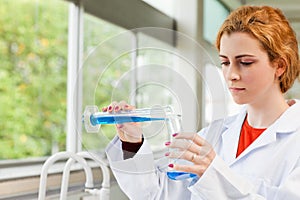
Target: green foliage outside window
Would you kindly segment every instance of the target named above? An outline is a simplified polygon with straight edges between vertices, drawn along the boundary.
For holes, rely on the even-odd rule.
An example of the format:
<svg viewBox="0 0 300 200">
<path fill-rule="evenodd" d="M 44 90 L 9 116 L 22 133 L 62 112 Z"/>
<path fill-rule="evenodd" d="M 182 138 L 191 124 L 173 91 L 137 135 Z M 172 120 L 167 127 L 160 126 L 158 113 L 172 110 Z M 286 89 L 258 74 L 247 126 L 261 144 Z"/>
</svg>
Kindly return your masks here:
<svg viewBox="0 0 300 200">
<path fill-rule="evenodd" d="M 59 0 L 44 1 L 26 0 L 0 0 L 0 7 L 0 98 L 0 159 L 10 159 L 50 155 L 52 151 L 65 150 L 66 108 L 67 55 L 67 49 L 68 7 L 66 2 Z"/>
</svg>

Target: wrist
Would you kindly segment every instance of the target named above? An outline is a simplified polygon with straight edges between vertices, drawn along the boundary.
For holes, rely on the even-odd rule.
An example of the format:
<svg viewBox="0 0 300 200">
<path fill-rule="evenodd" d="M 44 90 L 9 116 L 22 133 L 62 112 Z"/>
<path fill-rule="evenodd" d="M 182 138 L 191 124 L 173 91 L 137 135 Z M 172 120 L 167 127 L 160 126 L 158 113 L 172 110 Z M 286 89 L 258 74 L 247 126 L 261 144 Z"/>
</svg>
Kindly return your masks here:
<svg viewBox="0 0 300 200">
<path fill-rule="evenodd" d="M 142 141 L 137 143 L 128 142 L 124 141 L 121 140 L 122 144 L 123 155 L 124 159 L 132 158 L 139 150 L 140 148 L 143 144 L 143 139 L 142 137 Z"/>
<path fill-rule="evenodd" d="M 132 139 L 119 138 L 122 143 L 135 144 L 142 144 L 144 139 L 143 137 L 139 138 L 135 138 L 133 139 L 131 138 Z"/>
</svg>

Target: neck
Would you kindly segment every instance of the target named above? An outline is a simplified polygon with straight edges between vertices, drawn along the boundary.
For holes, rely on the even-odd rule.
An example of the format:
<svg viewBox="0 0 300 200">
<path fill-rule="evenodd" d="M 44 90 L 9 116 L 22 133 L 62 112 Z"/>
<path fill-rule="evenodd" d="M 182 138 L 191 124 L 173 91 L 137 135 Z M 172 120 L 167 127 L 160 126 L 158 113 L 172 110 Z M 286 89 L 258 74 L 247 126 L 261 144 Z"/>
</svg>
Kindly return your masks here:
<svg viewBox="0 0 300 200">
<path fill-rule="evenodd" d="M 248 118 L 247 117 L 248 122 L 252 127 L 259 128 L 267 128 L 283 114 L 285 110 L 289 107 L 284 98 L 282 94 L 277 95 L 270 95 L 269 97 L 265 98 L 259 102 L 248 104 L 247 108 Z"/>
</svg>

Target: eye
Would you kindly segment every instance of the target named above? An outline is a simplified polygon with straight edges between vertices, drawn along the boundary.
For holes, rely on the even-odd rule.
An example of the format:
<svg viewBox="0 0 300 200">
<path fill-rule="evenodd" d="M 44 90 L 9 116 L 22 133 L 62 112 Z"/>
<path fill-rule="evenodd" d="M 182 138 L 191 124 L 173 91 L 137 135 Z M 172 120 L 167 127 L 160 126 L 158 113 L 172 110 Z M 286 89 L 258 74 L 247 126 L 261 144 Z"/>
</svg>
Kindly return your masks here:
<svg viewBox="0 0 300 200">
<path fill-rule="evenodd" d="M 221 66 L 227 66 L 231 63 L 228 61 L 222 61 L 221 64 Z"/>
<path fill-rule="evenodd" d="M 243 65 L 248 66 L 252 64 L 254 62 L 239 62 Z"/>
</svg>

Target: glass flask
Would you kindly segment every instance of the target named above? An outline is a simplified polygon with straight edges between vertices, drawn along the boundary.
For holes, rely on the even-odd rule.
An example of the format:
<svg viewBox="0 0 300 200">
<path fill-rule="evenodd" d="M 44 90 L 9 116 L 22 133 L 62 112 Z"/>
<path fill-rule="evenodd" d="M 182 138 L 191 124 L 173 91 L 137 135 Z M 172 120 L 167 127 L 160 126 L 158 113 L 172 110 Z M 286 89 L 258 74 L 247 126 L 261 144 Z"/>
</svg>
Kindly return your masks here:
<svg viewBox="0 0 300 200">
<path fill-rule="evenodd" d="M 181 115 L 173 115 L 168 118 L 167 123 L 168 127 L 168 131 L 171 137 L 171 142 L 174 142 L 175 140 L 179 140 L 183 141 L 183 139 L 175 139 L 171 136 L 175 133 L 178 133 L 183 132 L 181 120 Z M 173 180 L 183 180 L 185 179 L 197 177 L 197 175 L 192 173 L 177 171 L 172 168 L 168 167 L 167 172 L 168 179 L 169 178 Z M 178 164 L 184 164 L 182 165 L 192 164 L 191 162 L 185 161 L 180 159 L 180 153 L 177 153 L 178 157 L 176 158 L 169 159 L 169 163 Z M 171 152 L 175 152 L 179 150 L 177 149 L 169 148 L 170 153 Z M 181 150 L 182 154 L 184 151 L 185 150 Z"/>
</svg>

